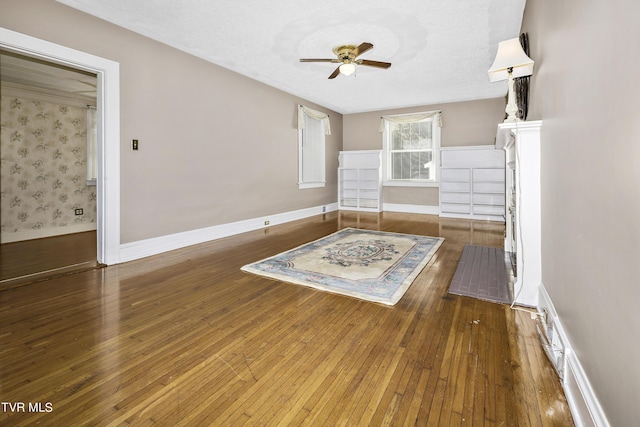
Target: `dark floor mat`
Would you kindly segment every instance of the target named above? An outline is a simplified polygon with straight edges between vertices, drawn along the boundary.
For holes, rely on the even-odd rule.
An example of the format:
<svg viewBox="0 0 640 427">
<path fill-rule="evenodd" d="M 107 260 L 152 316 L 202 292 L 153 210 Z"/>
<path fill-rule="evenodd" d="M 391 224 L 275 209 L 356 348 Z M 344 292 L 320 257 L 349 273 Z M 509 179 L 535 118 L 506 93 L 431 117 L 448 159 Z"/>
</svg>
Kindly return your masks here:
<svg viewBox="0 0 640 427">
<path fill-rule="evenodd" d="M 460 260 L 449 289 L 449 293 L 477 298 L 489 301 L 508 304 L 512 302 L 509 277 L 506 266 L 504 250 L 499 248 L 465 245 Z"/>
</svg>

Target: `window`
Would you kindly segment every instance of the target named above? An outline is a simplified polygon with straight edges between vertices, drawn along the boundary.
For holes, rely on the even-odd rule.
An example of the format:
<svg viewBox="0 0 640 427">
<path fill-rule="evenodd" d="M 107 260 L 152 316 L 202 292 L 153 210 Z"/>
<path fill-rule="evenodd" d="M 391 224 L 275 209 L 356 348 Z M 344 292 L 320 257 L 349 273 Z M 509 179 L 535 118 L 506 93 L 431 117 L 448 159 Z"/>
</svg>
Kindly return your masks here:
<svg viewBox="0 0 640 427">
<path fill-rule="evenodd" d="M 382 118 L 384 167 L 384 185 L 428 186 L 437 184 L 439 179 L 438 175 L 440 139 L 440 112 L 427 112 L 406 115 L 392 116 L 386 116 Z"/>
<path fill-rule="evenodd" d="M 299 157 L 299 179 L 298 183 L 300 189 L 306 188 L 325 187 L 325 136 L 330 135 L 330 131 L 328 115 L 303 106 L 299 106 L 298 113 L 298 123 L 299 135 L 298 139 Z"/>
<path fill-rule="evenodd" d="M 97 119 L 96 108 L 92 106 L 88 106 L 87 113 L 87 185 L 96 185 L 97 179 Z"/>
</svg>

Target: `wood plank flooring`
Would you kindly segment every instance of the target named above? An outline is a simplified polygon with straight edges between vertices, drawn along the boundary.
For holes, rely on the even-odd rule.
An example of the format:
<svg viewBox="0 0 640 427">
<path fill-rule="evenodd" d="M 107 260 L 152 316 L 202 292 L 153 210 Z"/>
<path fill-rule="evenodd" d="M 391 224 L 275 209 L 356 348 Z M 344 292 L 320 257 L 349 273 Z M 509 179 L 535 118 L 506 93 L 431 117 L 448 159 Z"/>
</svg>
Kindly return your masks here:
<svg viewBox="0 0 640 427">
<path fill-rule="evenodd" d="M 83 232 L 31 240 L 0 244 L 0 289 L 18 286 L 47 278 L 81 270 L 90 269 L 97 267 L 97 244 L 95 231 Z"/>
<path fill-rule="evenodd" d="M 368 214 L 336 212 L 215 241 L 136 261 L 0 291 L 0 397 L 3 402 L 24 403 L 25 411 L 11 412 L 7 404 L 0 412 L 0 425 L 215 425 L 300 425 L 359 426 L 380 425 L 569 426 L 573 423 L 559 382 L 539 343 L 530 313 L 502 305 L 446 293 L 465 243 L 501 247 L 504 229 L 502 224 L 440 218 L 436 216 L 392 213 Z M 389 307 L 240 272 L 240 266 L 319 238 L 347 226 L 444 237 L 445 242 L 396 306 Z"/>
</svg>

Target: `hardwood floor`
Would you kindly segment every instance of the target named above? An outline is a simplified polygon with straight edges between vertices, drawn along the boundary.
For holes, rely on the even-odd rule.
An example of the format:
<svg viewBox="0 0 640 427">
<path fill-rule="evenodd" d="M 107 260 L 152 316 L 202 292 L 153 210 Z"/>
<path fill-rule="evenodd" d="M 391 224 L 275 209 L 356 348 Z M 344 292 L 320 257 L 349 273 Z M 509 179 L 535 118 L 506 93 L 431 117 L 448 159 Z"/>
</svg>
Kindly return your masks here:
<svg viewBox="0 0 640 427">
<path fill-rule="evenodd" d="M 4 403 L 0 418 L 1 425 L 223 425 L 340 425 L 351 426 L 386 425 L 563 426 L 573 424 L 559 381 L 538 342 L 531 314 L 502 305 L 446 293 L 465 243 L 501 247 L 504 228 L 502 224 L 440 218 L 436 216 L 389 213 L 379 214 L 333 213 L 215 241 L 128 263 L 75 274 L 0 292 L 0 398 Z M 444 237 L 446 241 L 394 308 L 241 273 L 241 266 L 316 239 L 347 226 Z"/>
<path fill-rule="evenodd" d="M 67 274 L 73 271 L 95 268 L 97 264 L 97 244 L 95 231 L 84 232 L 31 240 L 0 244 L 0 289 L 17 286 L 55 276 Z"/>
</svg>

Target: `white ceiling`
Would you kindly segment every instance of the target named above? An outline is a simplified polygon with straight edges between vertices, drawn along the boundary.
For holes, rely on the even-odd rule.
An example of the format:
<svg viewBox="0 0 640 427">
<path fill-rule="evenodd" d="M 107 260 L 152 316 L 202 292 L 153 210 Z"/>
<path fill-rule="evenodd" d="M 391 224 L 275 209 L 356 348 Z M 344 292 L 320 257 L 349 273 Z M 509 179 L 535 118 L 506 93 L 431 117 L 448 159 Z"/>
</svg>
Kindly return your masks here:
<svg viewBox="0 0 640 427">
<path fill-rule="evenodd" d="M 344 114 L 505 96 L 506 82 L 490 83 L 487 74 L 500 41 L 518 36 L 526 0 L 354 0 L 347 2 L 340 0 L 309 1 L 305 0 L 239 0 L 235 1 L 209 0 L 57 0 L 62 3 L 310 101 Z M 359 58 L 394 63 L 388 70 L 359 66 L 355 76 L 327 79 L 337 64 L 327 63 L 300 63 L 298 58 L 333 58 L 333 47 L 345 44 L 357 45 L 367 40 L 375 46 Z"/>
</svg>

